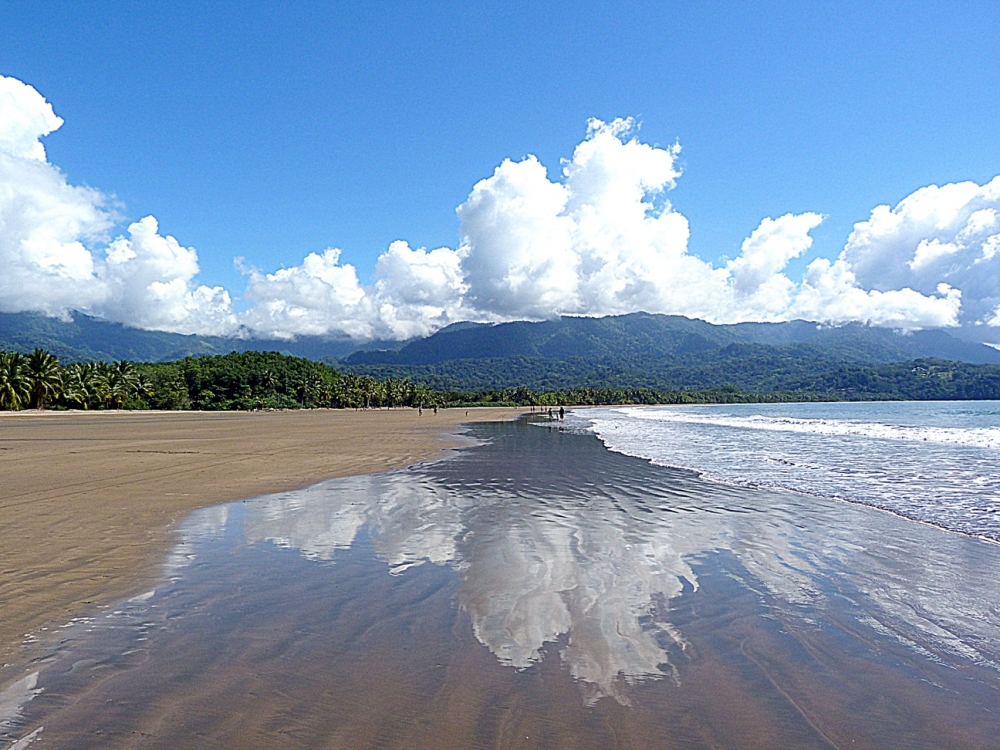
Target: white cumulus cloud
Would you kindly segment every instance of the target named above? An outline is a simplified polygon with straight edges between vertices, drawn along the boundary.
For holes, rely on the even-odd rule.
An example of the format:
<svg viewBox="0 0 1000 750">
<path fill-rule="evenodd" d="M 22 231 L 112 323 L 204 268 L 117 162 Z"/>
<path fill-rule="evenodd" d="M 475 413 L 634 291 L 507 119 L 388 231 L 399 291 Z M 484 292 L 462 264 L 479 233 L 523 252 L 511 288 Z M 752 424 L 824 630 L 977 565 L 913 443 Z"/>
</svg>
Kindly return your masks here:
<svg viewBox="0 0 1000 750">
<path fill-rule="evenodd" d="M 779 318 L 787 311 L 796 291 L 796 286 L 783 272 L 789 261 L 798 257 L 812 246 L 812 238 L 808 233 L 822 222 L 823 217 L 814 213 L 804 213 L 799 215 L 787 214 L 776 219 L 765 218 L 754 232 L 742 243 L 740 256 L 726 265 L 733 297 L 730 318 L 743 320 L 755 317 L 769 320 Z"/>
<path fill-rule="evenodd" d="M 92 306 L 104 296 L 100 286 L 94 283 L 95 261 L 84 243 L 102 237 L 114 220 L 104 207 L 105 199 L 98 191 L 69 185 L 61 173 L 45 161 L 45 151 L 39 139 L 62 125 L 50 106 L 33 88 L 15 79 L 0 76 L 0 270 L 0 311 L 13 312 L 29 309 L 52 315 L 65 315 L 68 308 Z"/>
<path fill-rule="evenodd" d="M 374 312 L 371 300 L 360 284 L 354 266 L 339 264 L 341 250 L 332 247 L 321 254 L 310 253 L 299 266 L 279 270 L 271 275 L 251 268 L 245 298 L 254 304 L 242 317 L 245 326 L 263 336 L 289 338 L 299 335 L 321 335 L 339 331 L 355 338 L 366 339 L 375 336 Z"/>
<path fill-rule="evenodd" d="M 56 130 L 63 124 L 63 120 L 57 116 L 49 103 L 32 87 L 14 78 L 0 76 L 0 151 L 14 157 L 44 162 L 46 158 L 45 149 L 39 138 Z"/>
<path fill-rule="evenodd" d="M 194 279 L 199 270 L 196 250 L 181 246 L 173 236 L 160 236 L 156 219 L 150 215 L 128 227 L 129 238 L 119 237 L 108 246 L 105 259 L 97 268 L 98 278 L 104 282 L 107 294 L 99 309 L 105 317 L 141 328 L 189 333 L 227 334 L 236 331 L 237 323 L 229 293 L 222 287 L 195 286 Z"/>
<path fill-rule="evenodd" d="M 961 291 L 941 282 L 936 289 L 937 295 L 925 295 L 908 288 L 884 291 L 864 289 L 858 286 L 856 276 L 849 264 L 842 258 L 832 263 L 826 259 L 817 259 L 810 264 L 794 301 L 785 317 L 821 321 L 836 324 L 858 321 L 880 326 L 908 330 L 957 326 L 961 304 Z"/>
<path fill-rule="evenodd" d="M 926 295 L 937 291 L 942 283 L 961 292 L 961 310 L 956 309 L 953 324 L 973 325 L 994 320 L 1000 301 L 1000 258 L 996 255 L 1000 244 L 1000 176 L 984 185 L 962 182 L 921 188 L 902 200 L 893 209 L 886 205 L 875 207 L 868 220 L 856 224 L 839 259 L 852 271 L 859 286 L 880 292 L 909 289 Z"/>
<path fill-rule="evenodd" d="M 860 320 L 907 329 L 954 324 L 961 298 L 957 291 L 922 293 L 909 289 L 885 292 L 863 288 L 845 260 L 822 276 L 823 264 L 811 266 L 809 278 L 798 284 L 783 273 L 788 263 L 812 247 L 810 233 L 823 219 L 814 212 L 764 219 L 743 244 L 739 257 L 718 268 L 688 252 L 689 222 L 662 197 L 681 175 L 676 165 L 679 147 L 660 148 L 638 142 L 632 120 L 618 120 L 608 123 L 592 119 L 587 136 L 563 167 L 563 182 L 550 181 L 543 166 L 533 156 L 518 162 L 504 161 L 490 177 L 478 183 L 458 211 L 463 241 L 459 249 L 471 308 L 508 318 L 542 318 L 560 314 L 603 315 L 637 311 L 686 315 L 718 323 L 787 320 L 801 315 L 824 323 Z"/>
<path fill-rule="evenodd" d="M 544 319 L 560 315 L 606 315 L 640 311 L 686 315 L 718 323 L 804 319 L 835 324 L 856 320 L 905 330 L 966 325 L 1000 340 L 1000 176 L 984 186 L 968 182 L 921 188 L 894 206 L 879 206 L 854 229 L 837 259 L 816 258 L 798 281 L 787 274 L 788 263 L 812 248 L 811 232 L 824 218 L 813 212 L 764 218 L 745 240 L 737 257 L 716 265 L 689 252 L 689 221 L 665 197 L 681 177 L 679 145 L 659 146 L 642 142 L 632 119 L 590 120 L 587 132 L 554 179 L 535 156 L 503 161 L 490 176 L 477 182 L 457 212 L 460 224 L 457 248 L 415 249 L 403 240 L 393 242 L 377 260 L 373 282 L 366 285 L 335 248 L 307 255 L 300 264 L 274 271 L 247 269 L 246 310 L 236 314 L 229 290 L 199 284 L 197 251 L 162 233 L 151 215 L 131 224 L 123 236 L 112 236 L 118 218 L 101 192 L 72 185 L 48 159 L 40 139 L 63 125 L 50 104 L 30 85 L 0 75 L 0 312 L 31 310 L 64 317 L 74 309 L 137 327 L 188 333 L 277 337 L 335 334 L 361 339 L 422 337 L 458 320 Z"/>
<path fill-rule="evenodd" d="M 659 148 L 637 141 L 632 120 L 590 121 L 587 137 L 563 166 L 561 182 L 550 181 L 543 166 L 532 155 L 517 163 L 506 159 L 490 177 L 476 184 L 467 200 L 459 209 L 462 263 L 471 307 L 507 318 L 543 318 L 561 314 L 602 315 L 644 310 L 652 312 L 669 311 L 701 317 L 717 317 L 712 295 L 726 292 L 726 273 L 687 253 L 688 221 L 662 197 L 680 175 L 676 162 L 680 147 Z"/>
<path fill-rule="evenodd" d="M 267 274 L 255 269 L 249 270 L 246 299 L 254 305 L 241 316 L 241 322 L 249 330 L 262 337 L 289 338 L 299 335 L 345 334 L 356 339 L 386 338 L 403 339 L 428 335 L 450 323 L 475 317 L 478 313 L 463 307 L 465 289 L 459 255 L 456 251 L 445 247 L 428 251 L 422 248 L 412 249 L 405 241 L 396 241 L 378 258 L 375 271 L 377 280 L 373 286 L 362 286 L 352 265 L 340 263 L 341 250 L 332 248 L 322 254 L 310 253 L 300 265 Z"/>
<path fill-rule="evenodd" d="M 431 250 L 411 249 L 405 241 L 395 241 L 376 263 L 375 295 L 386 335 L 400 339 L 427 335 L 448 324 L 474 316 L 473 312 L 464 308 L 464 297 L 467 287 L 464 281 L 459 254 L 446 247 Z"/>
<path fill-rule="evenodd" d="M 13 78 L 0 76 L 0 291 L 0 312 L 38 311 L 65 318 L 74 309 L 137 327 L 188 333 L 232 334 L 238 327 L 228 292 L 219 287 L 196 286 L 194 280 L 199 271 L 195 250 L 183 247 L 172 237 L 159 235 L 156 219 L 148 217 L 128 227 L 128 237 L 117 237 L 100 252 L 93 249 L 105 241 L 117 218 L 107 207 L 108 200 L 99 191 L 70 185 L 61 171 L 47 161 L 41 138 L 63 125 L 48 102 L 33 88 Z"/>
<path fill-rule="evenodd" d="M 462 271 L 470 290 L 467 295 L 472 306 L 506 316 L 524 315 L 544 317 L 554 312 L 579 308 L 578 258 L 572 247 L 573 220 L 563 214 L 567 199 L 566 188 L 548 180 L 544 167 L 532 156 L 518 163 L 506 160 L 496 169 L 493 176 L 476 184 L 469 198 L 458 210 L 465 243 L 462 249 Z"/>
</svg>

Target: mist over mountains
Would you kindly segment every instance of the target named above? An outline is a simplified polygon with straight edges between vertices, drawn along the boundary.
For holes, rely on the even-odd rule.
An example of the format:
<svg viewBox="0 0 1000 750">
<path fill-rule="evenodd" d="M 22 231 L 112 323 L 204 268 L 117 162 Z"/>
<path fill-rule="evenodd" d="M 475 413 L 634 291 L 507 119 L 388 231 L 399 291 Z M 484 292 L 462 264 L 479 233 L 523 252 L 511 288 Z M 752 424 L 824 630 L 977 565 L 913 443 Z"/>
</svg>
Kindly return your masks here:
<svg viewBox="0 0 1000 750">
<path fill-rule="evenodd" d="M 357 351 L 346 358 L 347 365 L 427 365 L 462 359 L 533 357 L 560 360 L 577 358 L 600 359 L 651 359 L 711 352 L 734 346 L 754 345 L 777 348 L 807 346 L 824 357 L 854 364 L 878 364 L 922 358 L 936 358 L 977 363 L 1000 364 L 1000 351 L 984 345 L 966 342 L 937 329 L 905 333 L 853 323 L 837 327 L 823 326 L 801 320 L 779 323 L 745 323 L 717 325 L 681 316 L 635 313 L 601 318 L 567 317 L 541 322 L 520 321 L 495 325 L 468 323 L 455 324 L 432 335 L 390 349 Z"/>
<path fill-rule="evenodd" d="M 977 365 L 1000 365 L 1000 351 L 984 345 L 967 342 L 938 329 L 903 333 L 856 323 L 832 328 L 803 321 L 717 325 L 685 317 L 639 313 L 599 318 L 565 317 L 547 321 L 493 324 L 457 323 L 425 338 L 401 342 L 373 341 L 363 345 L 346 338 L 302 337 L 291 340 L 211 337 L 140 330 L 78 314 L 70 322 L 31 313 L 0 314 L 0 349 L 27 351 L 42 346 L 64 361 L 129 359 L 154 362 L 240 351 L 272 351 L 323 361 L 345 371 L 379 377 L 407 378 L 442 390 L 482 390 L 523 387 L 541 390 L 595 387 L 693 389 L 732 386 L 756 392 L 843 390 L 863 385 L 867 370 L 917 360 L 962 362 Z M 949 378 L 947 367 L 934 377 Z"/>
<path fill-rule="evenodd" d="M 523 387 L 539 390 L 594 388 L 689 390 L 732 386 L 750 392 L 816 392 L 904 397 L 916 393 L 912 380 L 932 371 L 934 381 L 949 381 L 976 375 L 976 368 L 984 368 L 992 379 L 1000 361 L 1000 351 L 984 345 L 966 342 L 937 329 L 906 334 L 860 324 L 826 327 L 803 321 L 717 325 L 684 317 L 639 313 L 601 318 L 564 318 L 542 322 L 516 322 L 496 325 L 460 324 L 393 349 L 356 351 L 338 365 L 351 372 L 379 377 L 407 377 L 439 390 L 483 390 Z M 982 397 L 993 390 L 972 386 L 964 390 L 944 388 L 936 387 L 918 391 L 945 397 Z M 901 379 L 909 384 L 902 390 L 897 383 Z"/>
<path fill-rule="evenodd" d="M 303 337 L 293 340 L 248 339 L 214 336 L 190 335 L 133 328 L 118 323 L 106 321 L 77 312 L 67 321 L 35 313 L 0 313 L 0 349 L 26 352 L 38 347 L 49 350 L 64 362 L 99 360 L 110 361 L 125 359 L 133 361 L 162 362 L 193 356 L 224 354 L 235 351 L 274 351 L 316 360 L 331 361 L 349 354 L 365 346 L 388 346 L 396 343 L 375 341 L 363 345 L 346 337 Z"/>
</svg>

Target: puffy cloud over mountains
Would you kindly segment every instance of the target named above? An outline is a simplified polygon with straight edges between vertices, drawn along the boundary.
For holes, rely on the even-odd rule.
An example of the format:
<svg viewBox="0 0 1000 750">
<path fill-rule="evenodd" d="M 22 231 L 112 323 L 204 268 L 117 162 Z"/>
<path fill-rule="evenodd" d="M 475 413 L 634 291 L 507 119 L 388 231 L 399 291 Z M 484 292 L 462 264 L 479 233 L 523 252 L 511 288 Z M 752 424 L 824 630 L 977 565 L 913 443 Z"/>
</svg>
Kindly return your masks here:
<svg viewBox="0 0 1000 750">
<path fill-rule="evenodd" d="M 420 337 L 458 320 L 540 319 L 562 314 L 601 315 L 643 311 L 686 315 L 714 322 L 773 321 L 801 318 L 834 324 L 856 320 L 903 329 L 982 325 L 982 338 L 1000 338 L 1000 176 L 984 186 L 969 182 L 921 188 L 894 207 L 880 206 L 855 227 L 838 258 L 814 260 L 798 282 L 786 274 L 787 264 L 812 247 L 810 233 L 824 218 L 815 212 L 766 218 L 746 237 L 738 257 L 718 267 L 688 252 L 689 224 L 665 197 L 681 176 L 678 144 L 664 148 L 640 142 L 633 120 L 590 121 L 586 135 L 554 181 L 535 156 L 502 162 L 491 175 L 475 184 L 467 200 L 459 207 L 460 241 L 456 248 L 422 249 L 397 240 L 378 258 L 374 283 L 363 284 L 352 265 L 341 263 L 338 248 L 307 255 L 300 265 L 272 271 L 247 268 L 246 311 L 235 312 L 229 290 L 198 284 L 198 253 L 159 231 L 155 217 L 146 217 L 128 226 L 127 235 L 112 236 L 119 218 L 100 191 L 70 185 L 60 170 L 47 161 L 41 138 L 63 125 L 48 102 L 31 87 L 15 79 L 0 77 L 0 312 L 32 310 L 62 316 L 74 309 L 137 327 L 186 333 L 280 337 L 337 333 L 361 339 Z"/>
<path fill-rule="evenodd" d="M 130 225 L 126 235 L 107 241 L 117 218 L 104 195 L 90 188 L 71 186 L 58 168 L 48 162 L 40 138 L 61 127 L 62 121 L 37 91 L 16 79 L 0 76 L 0 312 L 32 310 L 63 317 L 74 308 L 137 327 L 188 333 L 232 333 L 238 327 L 228 292 L 220 287 L 197 286 L 194 280 L 199 270 L 195 249 L 182 247 L 173 237 L 160 236 L 155 218 L 147 217 Z"/>
</svg>

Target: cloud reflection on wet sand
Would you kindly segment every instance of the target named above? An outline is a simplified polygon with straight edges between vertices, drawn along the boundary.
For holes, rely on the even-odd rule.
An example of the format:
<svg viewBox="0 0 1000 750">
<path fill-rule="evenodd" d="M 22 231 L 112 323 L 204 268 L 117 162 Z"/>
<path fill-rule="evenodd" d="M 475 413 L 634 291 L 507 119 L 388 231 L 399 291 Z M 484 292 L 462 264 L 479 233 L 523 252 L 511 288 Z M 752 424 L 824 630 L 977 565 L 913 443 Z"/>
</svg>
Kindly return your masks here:
<svg viewBox="0 0 1000 750">
<path fill-rule="evenodd" d="M 202 746 L 288 748 L 655 747 L 790 748 L 842 746 L 989 747 L 1000 711 L 999 547 L 847 503 L 727 487 L 607 451 L 595 438 L 520 424 L 477 425 L 480 444 L 444 461 L 393 473 L 333 480 L 302 490 L 197 511 L 187 519 L 160 586 L 67 635 L 59 653 L 40 663 L 37 683 L 16 707 L 21 717 L 0 738 L 23 739 L 43 726 L 36 746 L 85 748 Z"/>
<path fill-rule="evenodd" d="M 252 502 L 243 525 L 249 542 L 266 540 L 316 559 L 330 560 L 365 528 L 377 553 L 395 573 L 424 562 L 451 566 L 461 579 L 456 601 L 470 616 L 476 637 L 505 665 L 524 669 L 539 660 L 544 645 L 566 639 L 559 652 L 574 677 L 593 686 L 592 699 L 608 695 L 627 703 L 622 685 L 646 678 L 679 677 L 667 651 L 684 643 L 684 633 L 669 621 L 669 601 L 699 586 L 691 562 L 708 553 L 731 552 L 747 571 L 747 586 L 763 585 L 769 594 L 791 607 L 821 607 L 828 596 L 859 596 L 866 624 L 930 654 L 945 653 L 995 667 L 1000 636 L 1000 585 L 986 572 L 994 547 L 842 503 L 786 494 L 745 492 L 707 483 L 683 472 L 645 471 L 639 487 L 626 469 L 637 462 L 593 449 L 591 486 L 552 465 L 544 450 L 523 449 L 518 456 L 507 456 L 505 465 L 484 446 L 478 468 L 475 460 L 445 462 L 405 472 L 340 480 Z M 529 441 L 552 442 L 539 428 L 528 428 Z M 977 547 L 982 557 L 956 566 L 954 553 L 975 555 Z M 585 441 L 577 436 L 557 436 L 563 440 Z"/>
</svg>

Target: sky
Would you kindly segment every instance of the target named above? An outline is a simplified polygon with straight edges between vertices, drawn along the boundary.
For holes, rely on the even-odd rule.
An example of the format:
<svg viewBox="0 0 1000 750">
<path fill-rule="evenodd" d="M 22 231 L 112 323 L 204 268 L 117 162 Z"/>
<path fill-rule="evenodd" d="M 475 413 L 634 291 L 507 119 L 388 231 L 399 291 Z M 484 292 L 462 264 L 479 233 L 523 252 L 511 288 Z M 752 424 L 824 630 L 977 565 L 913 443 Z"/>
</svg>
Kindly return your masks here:
<svg viewBox="0 0 1000 750">
<path fill-rule="evenodd" d="M 13 2 L 0 5 L 0 311 L 35 310 L 64 317 L 73 309 L 139 327 L 194 333 L 273 336 L 322 335 L 399 339 L 427 334 L 457 320 L 541 319 L 561 314 L 602 315 L 647 310 L 728 322 L 801 318 L 833 325 L 855 320 L 907 330 L 945 327 L 972 339 L 1000 342 L 1000 181 L 1000 18 L 994 3 L 882 2 L 213 3 Z"/>
</svg>

